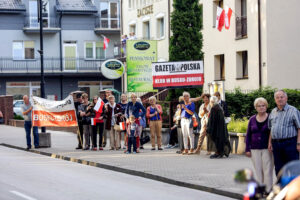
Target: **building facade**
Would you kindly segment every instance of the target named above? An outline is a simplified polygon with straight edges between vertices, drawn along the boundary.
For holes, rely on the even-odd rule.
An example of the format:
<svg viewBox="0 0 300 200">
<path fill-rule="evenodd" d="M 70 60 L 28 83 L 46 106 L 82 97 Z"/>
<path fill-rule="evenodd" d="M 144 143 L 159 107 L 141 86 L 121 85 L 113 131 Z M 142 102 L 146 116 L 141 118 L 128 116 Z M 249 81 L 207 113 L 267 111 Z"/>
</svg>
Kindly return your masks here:
<svg viewBox="0 0 300 200">
<path fill-rule="evenodd" d="M 208 90 L 210 84 L 215 83 L 223 84 L 225 90 L 232 90 L 239 87 L 244 91 L 256 89 L 260 87 L 270 86 L 274 88 L 283 88 L 300 89 L 300 80 L 297 75 L 300 73 L 299 62 L 300 64 L 299 49 L 300 41 L 298 36 L 300 35 L 300 25 L 295 22 L 300 17 L 300 13 L 296 9 L 300 5 L 298 0 L 281 1 L 279 0 L 266 1 L 268 0 L 211 0 L 213 1 L 199 0 L 203 7 L 203 42 L 205 80 L 204 90 Z M 228 30 L 224 29 L 220 32 L 215 28 L 216 22 L 216 14 L 217 6 L 224 8 L 226 6 L 230 7 L 233 11 L 230 28 Z"/>
<path fill-rule="evenodd" d="M 153 40 L 157 40 L 157 47 L 158 51 L 157 53 L 158 57 L 158 61 L 169 61 L 169 51 L 170 25 L 170 13 L 172 8 L 171 0 L 122 0 L 122 35 L 128 35 L 128 37 L 130 33 L 135 33 L 135 39 Z"/>
<path fill-rule="evenodd" d="M 101 73 L 100 65 L 106 60 L 112 58 L 118 58 L 120 55 L 120 4 L 119 0 L 71 0 L 43 0 L 43 18 L 44 40 L 43 44 L 44 50 L 45 90 L 46 97 L 50 98 L 63 99 L 71 92 L 77 90 L 82 90 L 87 92 L 91 96 L 99 94 L 99 90 L 107 88 L 114 88 L 121 91 L 121 79 L 115 80 L 108 80 Z M 11 2 L 6 4 L 1 0 L 0 12 L 0 94 L 14 95 L 18 99 L 24 94 L 31 95 L 40 95 L 40 55 L 38 51 L 40 47 L 39 27 L 37 7 L 39 1 L 35 0 L 4 0 Z M 109 48 L 104 50 L 103 45 L 103 35 L 110 39 Z"/>
</svg>

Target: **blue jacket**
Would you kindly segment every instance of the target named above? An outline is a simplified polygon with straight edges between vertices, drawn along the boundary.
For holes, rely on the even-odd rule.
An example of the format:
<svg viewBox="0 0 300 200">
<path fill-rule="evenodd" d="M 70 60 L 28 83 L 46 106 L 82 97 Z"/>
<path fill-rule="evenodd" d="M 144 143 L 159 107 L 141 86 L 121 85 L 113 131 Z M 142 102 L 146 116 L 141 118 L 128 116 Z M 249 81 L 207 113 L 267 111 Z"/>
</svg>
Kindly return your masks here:
<svg viewBox="0 0 300 200">
<path fill-rule="evenodd" d="M 141 103 L 137 102 L 133 105 L 132 101 L 131 103 L 130 101 L 127 106 L 126 113 L 126 118 L 129 118 L 131 114 L 132 115 L 136 116 L 135 117 L 135 118 L 144 117 L 146 113 L 146 110 Z M 140 113 L 139 111 L 141 110 L 142 112 Z"/>
</svg>

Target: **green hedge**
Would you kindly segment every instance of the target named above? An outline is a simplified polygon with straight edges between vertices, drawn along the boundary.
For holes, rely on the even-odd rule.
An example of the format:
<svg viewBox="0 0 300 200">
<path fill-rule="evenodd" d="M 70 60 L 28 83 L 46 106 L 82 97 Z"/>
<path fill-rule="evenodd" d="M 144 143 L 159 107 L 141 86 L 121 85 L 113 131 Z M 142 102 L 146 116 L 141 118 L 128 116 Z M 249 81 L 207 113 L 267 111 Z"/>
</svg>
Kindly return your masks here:
<svg viewBox="0 0 300 200">
<path fill-rule="evenodd" d="M 238 87 L 234 92 L 226 92 L 226 101 L 228 105 L 228 108 L 230 115 L 234 114 L 236 119 L 237 118 L 242 119 L 243 117 L 247 117 L 248 118 L 255 114 L 257 112 L 256 111 L 253 104 L 255 99 L 259 97 L 263 97 L 267 100 L 269 105 L 268 110 L 269 113 L 276 105 L 274 99 L 274 92 L 277 90 L 269 87 L 266 87 L 266 88 L 255 90 L 251 92 L 247 93 L 243 93 Z M 300 90 L 288 89 L 284 89 L 288 96 L 288 104 L 292 105 L 299 109 L 300 109 Z"/>
</svg>

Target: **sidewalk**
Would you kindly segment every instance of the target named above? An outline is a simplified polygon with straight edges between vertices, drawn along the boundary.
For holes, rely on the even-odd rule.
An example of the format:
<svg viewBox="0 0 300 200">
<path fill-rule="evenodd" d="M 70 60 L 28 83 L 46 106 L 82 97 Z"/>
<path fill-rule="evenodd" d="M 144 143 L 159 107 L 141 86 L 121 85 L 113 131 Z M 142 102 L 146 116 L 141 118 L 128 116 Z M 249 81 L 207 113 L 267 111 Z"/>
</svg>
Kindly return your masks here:
<svg viewBox="0 0 300 200">
<path fill-rule="evenodd" d="M 232 154 L 228 158 L 218 159 L 209 159 L 205 152 L 201 152 L 201 156 L 195 155 L 180 155 L 175 153 L 177 149 L 171 149 L 160 151 L 151 151 L 149 144 L 145 146 L 145 150 L 142 150 L 140 154 L 124 154 L 122 150 L 116 151 L 110 151 L 108 146 L 104 151 L 89 151 L 75 150 L 77 143 L 77 139 L 75 134 L 71 133 L 56 131 L 48 131 L 51 132 L 52 147 L 37 149 L 38 151 L 68 157 L 68 160 L 80 159 L 80 163 L 88 163 L 84 161 L 90 161 L 94 165 L 121 172 L 120 168 L 124 170 L 123 172 L 131 174 L 135 171 L 136 175 L 156 179 L 161 181 L 183 186 L 212 192 L 216 192 L 231 197 L 238 197 L 246 191 L 246 185 L 237 184 L 233 181 L 233 177 L 236 170 L 244 168 L 248 168 L 253 169 L 252 164 L 250 159 L 240 155 Z M 25 130 L 22 128 L 0 125 L 0 144 L 7 144 L 19 147 L 26 148 Z"/>
</svg>

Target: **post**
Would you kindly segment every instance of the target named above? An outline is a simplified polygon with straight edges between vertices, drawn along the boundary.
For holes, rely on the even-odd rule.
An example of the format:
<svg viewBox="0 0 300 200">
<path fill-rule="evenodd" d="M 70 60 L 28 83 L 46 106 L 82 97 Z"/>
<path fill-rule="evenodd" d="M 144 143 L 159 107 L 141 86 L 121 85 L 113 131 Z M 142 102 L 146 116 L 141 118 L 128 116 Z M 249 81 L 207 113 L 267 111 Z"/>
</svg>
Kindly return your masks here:
<svg viewBox="0 0 300 200">
<path fill-rule="evenodd" d="M 42 16 L 43 10 L 43 4 L 42 0 L 39 0 L 39 4 L 38 9 L 39 7 L 38 13 L 39 11 L 39 17 L 40 33 L 40 50 L 38 52 L 40 53 L 41 69 L 41 81 L 40 85 L 41 91 L 41 98 L 45 98 L 45 89 L 44 70 L 44 65 L 43 48 L 43 14 Z M 46 128 L 44 127 L 42 127 L 42 132 L 44 133 L 46 132 Z"/>
</svg>

